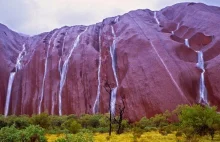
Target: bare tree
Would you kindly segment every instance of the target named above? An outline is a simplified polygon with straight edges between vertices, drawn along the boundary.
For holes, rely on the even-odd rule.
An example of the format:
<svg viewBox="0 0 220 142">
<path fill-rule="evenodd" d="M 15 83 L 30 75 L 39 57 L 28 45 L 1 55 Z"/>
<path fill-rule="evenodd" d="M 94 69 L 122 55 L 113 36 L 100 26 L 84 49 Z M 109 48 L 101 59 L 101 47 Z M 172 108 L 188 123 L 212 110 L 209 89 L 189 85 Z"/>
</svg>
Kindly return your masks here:
<svg viewBox="0 0 220 142">
<path fill-rule="evenodd" d="M 122 105 L 119 105 L 118 110 L 119 114 L 119 118 L 117 120 L 114 116 L 114 120 L 118 125 L 117 134 L 121 134 L 123 131 L 122 124 L 123 116 L 125 109 L 125 105 L 124 98 L 121 97 L 122 103 Z"/>
<path fill-rule="evenodd" d="M 106 91 L 109 95 L 109 110 L 110 114 L 109 121 L 109 136 L 111 136 L 112 126 L 112 118 L 111 105 L 111 98 L 112 100 L 111 95 L 112 89 L 109 82 L 107 81 L 106 80 L 104 87 Z"/>
<path fill-rule="evenodd" d="M 125 109 L 125 102 L 123 97 L 121 97 L 122 105 L 117 105 L 119 106 L 115 108 L 117 108 L 117 111 L 119 115 L 118 119 L 114 116 L 113 118 L 113 115 L 111 111 L 111 103 L 112 97 L 111 99 L 112 88 L 109 82 L 107 81 L 106 80 L 104 87 L 109 96 L 109 113 L 110 111 L 109 120 L 109 136 L 111 136 L 112 129 L 112 125 L 113 121 L 112 120 L 118 124 L 117 134 L 121 134 L 123 132 L 122 123 L 124 113 Z"/>
</svg>

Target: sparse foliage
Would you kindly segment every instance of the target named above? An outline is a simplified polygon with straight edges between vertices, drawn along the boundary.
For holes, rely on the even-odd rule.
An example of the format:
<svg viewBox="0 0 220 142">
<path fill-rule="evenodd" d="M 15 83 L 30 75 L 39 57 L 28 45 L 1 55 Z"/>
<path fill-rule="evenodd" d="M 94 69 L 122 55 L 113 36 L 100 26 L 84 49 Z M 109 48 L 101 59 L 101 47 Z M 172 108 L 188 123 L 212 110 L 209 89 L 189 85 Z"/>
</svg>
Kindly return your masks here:
<svg viewBox="0 0 220 142">
<path fill-rule="evenodd" d="M 180 123 L 184 133 L 189 137 L 191 137 L 191 135 L 198 135 L 203 136 L 209 134 L 210 134 L 213 140 L 215 131 L 219 128 L 220 122 L 220 116 L 216 111 L 217 108 L 216 107 L 212 107 L 206 106 L 204 107 L 200 105 L 196 105 L 190 106 L 185 105 L 183 106 L 179 106 L 177 110 Z"/>
</svg>

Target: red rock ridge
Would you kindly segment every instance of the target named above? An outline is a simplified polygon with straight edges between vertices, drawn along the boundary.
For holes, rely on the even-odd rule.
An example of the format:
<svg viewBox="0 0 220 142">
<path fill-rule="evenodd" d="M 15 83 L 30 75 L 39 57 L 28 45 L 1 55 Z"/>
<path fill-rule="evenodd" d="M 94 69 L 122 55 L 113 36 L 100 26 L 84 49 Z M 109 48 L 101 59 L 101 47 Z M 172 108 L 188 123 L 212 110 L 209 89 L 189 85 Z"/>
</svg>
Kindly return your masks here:
<svg viewBox="0 0 220 142">
<path fill-rule="evenodd" d="M 199 3 L 181 3 L 163 9 L 155 13 L 149 10 L 135 10 L 120 16 L 117 21 L 116 17 L 108 18 L 99 23 L 88 26 L 86 31 L 79 37 L 79 42 L 71 55 L 68 65 L 67 73 L 65 83 L 62 92 L 62 114 L 76 114 L 93 113 L 93 108 L 97 94 L 98 80 L 99 53 L 101 55 L 101 62 L 100 79 L 101 77 L 99 112 L 102 113 L 108 113 L 108 108 L 109 96 L 105 90 L 104 86 L 106 81 L 110 83 L 113 89 L 116 85 L 116 81 L 114 77 L 112 66 L 112 60 L 110 54 L 110 47 L 113 41 L 112 26 L 115 32 L 116 56 L 116 70 L 119 83 L 116 102 L 116 110 L 121 103 L 121 99 L 125 99 L 125 117 L 132 121 L 137 120 L 144 116 L 150 117 L 166 110 L 173 110 L 178 104 L 189 104 L 198 103 L 199 99 L 199 86 L 201 70 L 195 65 L 198 61 L 198 56 L 195 51 L 203 51 L 205 74 L 205 83 L 207 90 L 209 104 L 219 106 L 220 102 L 220 79 L 219 74 L 220 33 L 219 29 L 220 17 L 220 8 L 209 6 Z M 74 42 L 79 34 L 85 30 L 86 26 L 81 26 L 63 27 L 50 32 L 30 37 L 25 37 L 14 32 L 0 24 L 0 78 L 1 82 L 0 89 L 0 113 L 4 114 L 9 75 L 14 70 L 17 56 L 22 49 L 22 45 L 26 44 L 26 54 L 22 60 L 23 68 L 16 73 L 12 88 L 9 109 L 9 114 L 37 114 L 42 93 L 42 87 L 45 68 L 45 61 L 47 60 L 47 72 L 45 78 L 45 82 L 41 107 L 41 112 L 47 111 L 50 114 L 59 114 L 59 93 L 61 76 L 60 71 L 68 54 L 74 46 Z M 188 39 L 190 47 L 185 46 L 185 39 Z M 47 49 L 49 54 L 47 58 Z"/>
</svg>

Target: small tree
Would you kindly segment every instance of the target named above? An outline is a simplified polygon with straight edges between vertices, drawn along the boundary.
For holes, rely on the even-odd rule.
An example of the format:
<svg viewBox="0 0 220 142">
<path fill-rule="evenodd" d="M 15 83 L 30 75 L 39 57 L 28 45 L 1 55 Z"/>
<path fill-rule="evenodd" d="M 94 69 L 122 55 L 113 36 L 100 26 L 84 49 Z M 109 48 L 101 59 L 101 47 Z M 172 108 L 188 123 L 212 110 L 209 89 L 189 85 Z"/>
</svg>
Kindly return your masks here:
<svg viewBox="0 0 220 142">
<path fill-rule="evenodd" d="M 49 121 L 51 121 L 49 115 L 46 113 L 42 113 L 37 115 L 32 115 L 31 121 L 33 125 L 38 125 L 43 128 L 46 129 L 48 129 L 50 125 L 51 122 Z"/>
<path fill-rule="evenodd" d="M 123 98 L 121 99 L 122 101 L 122 107 L 121 105 L 119 106 L 118 107 L 119 116 L 118 119 L 115 117 L 114 116 L 114 121 L 118 124 L 117 133 L 117 134 L 121 134 L 123 131 L 122 123 L 123 119 L 123 115 L 125 110 L 125 103 Z"/>
<path fill-rule="evenodd" d="M 109 120 L 109 136 L 111 136 L 112 126 L 112 117 L 111 106 L 111 102 L 112 98 L 111 97 L 112 89 L 109 82 L 107 81 L 106 80 L 104 87 L 109 96 L 109 113 L 110 111 L 109 117 L 110 115 Z"/>
<path fill-rule="evenodd" d="M 32 125 L 31 125 L 27 127 L 23 130 L 22 129 L 20 133 L 21 137 L 21 141 L 34 142 L 45 142 L 47 141 L 45 135 L 45 130 L 41 127 L 37 125 L 38 126 Z"/>
<path fill-rule="evenodd" d="M 184 133 L 190 137 L 189 135 L 193 135 L 197 134 L 201 136 L 205 135 L 210 134 L 212 139 L 214 138 L 214 134 L 216 130 L 219 126 L 220 122 L 220 116 L 216 111 L 217 108 L 215 107 L 207 107 L 209 106 L 202 107 L 201 105 L 197 105 L 189 106 L 186 105 L 178 107 L 177 111 L 176 111 L 180 121 L 180 123 L 183 129 L 187 129 L 186 130 Z"/>
<path fill-rule="evenodd" d="M 19 130 L 16 129 L 14 125 L 13 125 L 9 127 L 7 126 L 0 129 L 0 141 L 3 142 L 15 142 L 20 140 Z"/>
<path fill-rule="evenodd" d="M 61 126 L 65 129 L 69 131 L 69 132 L 74 134 L 78 132 L 79 132 L 80 128 L 81 130 L 82 128 L 81 124 L 76 121 L 77 120 L 72 119 L 68 119 L 68 120 L 64 122 Z"/>
</svg>

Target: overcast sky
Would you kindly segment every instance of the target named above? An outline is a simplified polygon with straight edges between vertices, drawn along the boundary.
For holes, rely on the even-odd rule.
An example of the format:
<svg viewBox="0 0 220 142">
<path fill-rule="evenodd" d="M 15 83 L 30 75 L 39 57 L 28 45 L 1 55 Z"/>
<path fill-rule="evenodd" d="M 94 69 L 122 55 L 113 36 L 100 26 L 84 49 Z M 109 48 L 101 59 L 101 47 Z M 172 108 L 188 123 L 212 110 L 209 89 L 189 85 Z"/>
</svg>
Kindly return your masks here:
<svg viewBox="0 0 220 142">
<path fill-rule="evenodd" d="M 67 26 L 78 25 L 87 25 L 94 24 L 101 21 L 105 18 L 113 16 L 120 15 L 126 13 L 131 10 L 142 9 L 160 10 L 160 9 L 174 4 L 178 2 L 186 2 L 187 0 L 0 0 L 0 23 L 4 24 L 13 30 L 22 33 L 31 35 L 38 34 L 44 32 L 67 25 Z M 220 0 L 190 0 L 196 2 L 202 2 L 209 5 L 213 5 L 220 6 Z M 154 1 L 150 3 L 149 1 Z"/>
</svg>

